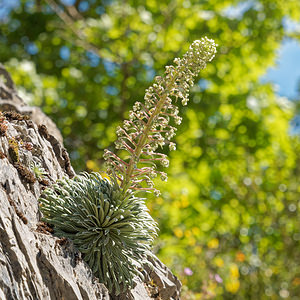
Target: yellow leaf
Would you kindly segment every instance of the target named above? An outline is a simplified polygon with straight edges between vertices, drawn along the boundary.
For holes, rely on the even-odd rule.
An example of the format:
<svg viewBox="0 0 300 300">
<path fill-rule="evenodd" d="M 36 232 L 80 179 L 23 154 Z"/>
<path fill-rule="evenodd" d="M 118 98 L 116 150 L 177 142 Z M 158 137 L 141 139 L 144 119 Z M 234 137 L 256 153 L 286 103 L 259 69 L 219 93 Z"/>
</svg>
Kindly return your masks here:
<svg viewBox="0 0 300 300">
<path fill-rule="evenodd" d="M 239 270 L 236 264 L 231 264 L 230 267 L 230 273 L 231 277 L 236 278 L 240 277 L 239 276 Z"/>
<path fill-rule="evenodd" d="M 228 292 L 235 294 L 238 290 L 240 286 L 240 284 L 239 280 L 235 279 L 236 280 L 232 280 L 231 282 L 226 283 L 225 287 Z"/>
<path fill-rule="evenodd" d="M 175 236 L 179 238 L 183 237 L 183 233 L 182 229 L 178 228 L 175 228 L 174 231 Z"/>
<path fill-rule="evenodd" d="M 208 248 L 215 249 L 219 247 L 219 243 L 218 239 L 214 238 L 215 239 L 210 240 L 207 245 L 208 245 Z"/>
<path fill-rule="evenodd" d="M 224 265 L 224 262 L 222 258 L 218 257 L 217 256 L 214 260 L 214 261 L 216 265 L 216 266 L 221 267 Z"/>
</svg>

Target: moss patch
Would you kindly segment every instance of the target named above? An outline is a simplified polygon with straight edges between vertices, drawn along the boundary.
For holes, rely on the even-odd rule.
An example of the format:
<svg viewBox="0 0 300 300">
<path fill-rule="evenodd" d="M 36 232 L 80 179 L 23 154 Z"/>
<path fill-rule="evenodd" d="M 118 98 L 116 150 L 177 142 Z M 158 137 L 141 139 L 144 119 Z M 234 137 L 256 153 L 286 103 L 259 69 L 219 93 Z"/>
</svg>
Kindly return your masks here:
<svg viewBox="0 0 300 300">
<path fill-rule="evenodd" d="M 20 121 L 24 120 L 28 120 L 31 118 L 27 115 L 24 115 L 16 112 L 14 111 L 5 111 L 7 112 L 3 112 L 3 115 L 9 120 L 16 120 Z"/>
<path fill-rule="evenodd" d="M 8 150 L 10 157 L 14 163 L 19 162 L 19 146 L 17 140 L 13 138 L 11 138 L 8 140 L 9 144 L 9 148 Z"/>
<path fill-rule="evenodd" d="M 0 152 L 0 159 L 2 159 L 7 158 L 5 154 L 5 152 L 4 154 L 1 150 Z"/>
<path fill-rule="evenodd" d="M 48 130 L 46 126 L 42 124 L 43 125 L 38 125 L 38 130 L 41 136 L 43 136 L 46 140 L 50 139 L 50 134 L 49 136 Z"/>
<path fill-rule="evenodd" d="M 38 180 L 41 185 L 45 186 L 49 186 L 50 184 L 48 180 L 44 179 L 40 179 Z"/>
<path fill-rule="evenodd" d="M 7 124 L 6 119 L 2 112 L 0 110 L 0 136 L 2 136 L 6 135 L 7 128 Z"/>
<path fill-rule="evenodd" d="M 27 167 L 22 164 L 18 162 L 14 164 L 14 166 L 17 170 L 19 174 L 26 182 L 30 183 L 34 183 L 36 180 L 35 176 L 34 175 Z"/>
<path fill-rule="evenodd" d="M 45 222 L 42 221 L 37 224 L 37 226 L 36 231 L 44 234 L 52 234 L 54 232 L 53 228 L 54 227 Z"/>
<path fill-rule="evenodd" d="M 18 141 L 17 141 L 13 138 L 12 138 L 8 140 L 8 152 L 11 159 L 14 163 L 17 162 L 19 162 L 20 158 L 19 151 L 19 145 Z"/>
</svg>

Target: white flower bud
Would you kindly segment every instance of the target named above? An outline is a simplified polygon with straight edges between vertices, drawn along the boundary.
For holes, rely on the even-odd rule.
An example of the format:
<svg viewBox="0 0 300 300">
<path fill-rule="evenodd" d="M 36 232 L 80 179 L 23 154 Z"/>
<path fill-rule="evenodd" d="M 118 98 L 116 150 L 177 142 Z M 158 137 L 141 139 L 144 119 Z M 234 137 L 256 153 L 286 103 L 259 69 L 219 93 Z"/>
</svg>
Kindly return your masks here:
<svg viewBox="0 0 300 300">
<path fill-rule="evenodd" d="M 167 167 L 169 167 L 169 160 L 166 158 L 162 159 L 161 162 L 162 166 Z"/>
<path fill-rule="evenodd" d="M 176 150 L 176 144 L 172 142 L 171 143 L 170 141 L 169 146 L 170 151 L 172 151 Z"/>
<path fill-rule="evenodd" d="M 166 173 L 162 172 L 161 171 L 160 178 L 162 181 L 167 181 L 168 178 Z"/>
<path fill-rule="evenodd" d="M 160 191 L 155 189 L 154 191 L 153 191 L 156 197 L 159 197 L 161 195 Z"/>
<path fill-rule="evenodd" d="M 174 120 L 175 122 L 175 124 L 180 125 L 182 121 L 182 118 L 178 116 L 175 116 Z"/>
</svg>

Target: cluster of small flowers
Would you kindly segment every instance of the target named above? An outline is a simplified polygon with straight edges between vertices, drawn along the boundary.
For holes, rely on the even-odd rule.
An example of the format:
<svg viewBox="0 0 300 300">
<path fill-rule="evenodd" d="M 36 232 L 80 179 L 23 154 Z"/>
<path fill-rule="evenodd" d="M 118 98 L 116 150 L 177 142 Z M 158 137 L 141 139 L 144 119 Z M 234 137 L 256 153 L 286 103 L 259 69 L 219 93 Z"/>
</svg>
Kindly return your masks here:
<svg viewBox="0 0 300 300">
<path fill-rule="evenodd" d="M 129 120 L 125 120 L 122 127 L 117 127 L 117 134 L 118 138 L 115 144 L 117 149 L 121 149 L 126 150 L 129 154 L 129 159 L 124 160 L 108 150 L 105 151 L 104 158 L 107 161 L 108 169 L 112 171 L 121 182 L 121 187 L 126 193 L 126 190 L 153 190 L 157 195 L 160 192 L 154 189 L 152 179 L 159 173 L 162 180 L 166 181 L 167 177 L 165 173 L 156 170 L 158 161 L 163 167 L 169 167 L 169 162 L 166 155 L 157 152 L 158 147 L 162 147 L 167 144 L 170 150 L 176 150 L 176 144 L 170 141 L 174 136 L 177 128 L 169 124 L 172 117 L 176 126 L 181 124 L 182 118 L 178 115 L 179 111 L 178 107 L 173 104 L 179 97 L 184 105 L 188 103 L 189 89 L 193 84 L 194 77 L 198 74 L 201 69 L 205 68 L 207 62 L 212 60 L 216 52 L 216 45 L 213 41 L 205 37 L 200 40 L 194 41 L 187 52 L 182 59 L 177 58 L 173 60 L 176 66 L 167 66 L 164 77 L 157 76 L 153 85 L 147 89 L 144 98 L 144 104 L 140 102 L 136 102 L 129 114 Z M 142 183 L 146 182 L 146 187 Z"/>
<path fill-rule="evenodd" d="M 173 87 L 170 92 L 171 95 L 176 97 L 176 99 L 181 98 L 183 106 L 187 104 L 189 95 L 189 89 L 194 83 L 194 77 L 197 76 L 201 69 L 203 69 L 206 67 L 206 63 L 212 60 L 216 53 L 216 45 L 213 40 L 212 40 L 205 37 L 200 40 L 194 41 L 189 48 L 188 52 L 184 55 L 182 59 L 178 58 L 174 58 L 174 62 L 177 66 L 176 67 L 172 66 L 166 67 L 166 78 L 172 79 L 176 76 L 176 81 Z"/>
</svg>

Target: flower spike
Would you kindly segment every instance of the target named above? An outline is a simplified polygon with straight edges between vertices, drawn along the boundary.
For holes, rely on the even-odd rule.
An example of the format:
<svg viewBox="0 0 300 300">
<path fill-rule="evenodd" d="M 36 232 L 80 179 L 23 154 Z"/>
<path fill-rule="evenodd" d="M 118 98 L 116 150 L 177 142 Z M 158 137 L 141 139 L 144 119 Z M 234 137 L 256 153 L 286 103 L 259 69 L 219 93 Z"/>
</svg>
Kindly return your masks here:
<svg viewBox="0 0 300 300">
<path fill-rule="evenodd" d="M 182 59 L 178 58 L 174 59 L 175 66 L 167 66 L 163 77 L 159 76 L 155 77 L 155 83 L 147 89 L 144 98 L 145 103 L 136 102 L 129 114 L 129 120 L 125 120 L 123 127 L 118 127 L 117 132 L 118 139 L 115 143 L 117 149 L 123 149 L 128 152 L 129 156 L 128 160 L 123 160 L 107 149 L 104 156 L 107 163 L 109 173 L 114 171 L 120 180 L 122 193 L 125 194 L 129 191 L 144 190 L 154 190 L 155 194 L 160 194 L 153 186 L 151 178 L 155 177 L 153 173 L 162 173 L 156 170 L 156 164 L 159 163 L 166 168 L 170 165 L 166 155 L 160 154 L 157 149 L 167 144 L 170 150 L 176 150 L 176 144 L 170 141 L 175 135 L 176 128 L 168 124 L 172 118 L 177 126 L 181 124 L 182 118 L 178 116 L 179 110 L 174 104 L 179 98 L 184 106 L 188 101 L 190 87 L 193 86 L 195 76 L 206 67 L 206 63 L 210 61 L 214 58 L 216 51 L 216 45 L 213 40 L 204 37 L 193 42 Z M 149 167 L 141 167 L 147 162 L 153 164 Z M 164 172 L 161 180 L 168 180 Z M 142 182 L 146 182 L 147 188 L 141 185 Z"/>
</svg>

